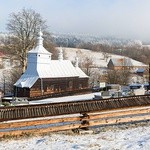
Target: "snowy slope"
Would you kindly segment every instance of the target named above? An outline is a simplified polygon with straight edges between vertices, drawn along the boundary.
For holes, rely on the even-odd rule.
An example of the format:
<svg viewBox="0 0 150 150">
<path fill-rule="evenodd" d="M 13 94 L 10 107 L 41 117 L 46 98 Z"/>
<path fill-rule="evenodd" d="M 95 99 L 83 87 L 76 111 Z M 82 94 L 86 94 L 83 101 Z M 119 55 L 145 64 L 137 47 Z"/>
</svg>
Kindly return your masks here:
<svg viewBox="0 0 150 150">
<path fill-rule="evenodd" d="M 124 127 L 129 129 L 124 129 L 122 130 L 118 128 L 108 128 L 107 131 L 101 131 L 98 127 L 95 132 L 95 133 L 91 134 L 81 135 L 76 134 L 52 133 L 46 136 L 40 136 L 27 138 L 16 140 L 11 140 L 1 141 L 0 144 L 0 150 L 149 150 L 150 146 L 150 127 L 148 126 L 143 126 L 135 128 L 128 128 L 128 126 Z"/>
<path fill-rule="evenodd" d="M 99 52 L 94 52 L 90 50 L 85 49 L 71 48 L 63 48 L 64 53 L 65 51 L 66 58 L 72 61 L 76 60 L 75 59 L 75 57 L 79 57 L 79 61 L 81 61 L 86 57 L 91 57 L 89 58 L 93 59 L 94 65 L 98 67 L 107 67 L 107 65 L 110 59 L 113 58 L 124 58 L 124 56 L 111 54 L 108 54 L 109 58 L 108 56 L 107 62 L 104 58 L 103 53 Z M 132 64 L 135 66 L 146 66 L 145 64 L 135 60 L 131 59 Z M 59 49 L 59 48 L 60 47 L 56 48 Z M 127 58 L 126 56 L 125 58 Z"/>
</svg>

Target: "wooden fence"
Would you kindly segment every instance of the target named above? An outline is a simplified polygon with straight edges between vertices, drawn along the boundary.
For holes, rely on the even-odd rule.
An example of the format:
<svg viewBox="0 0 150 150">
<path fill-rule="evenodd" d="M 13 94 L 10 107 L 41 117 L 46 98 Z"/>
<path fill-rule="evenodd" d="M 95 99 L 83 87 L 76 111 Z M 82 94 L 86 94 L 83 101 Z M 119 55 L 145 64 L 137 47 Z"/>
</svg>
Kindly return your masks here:
<svg viewBox="0 0 150 150">
<path fill-rule="evenodd" d="M 121 109 L 106 111 L 102 111 L 89 113 L 87 112 L 82 114 L 76 113 L 78 114 L 50 117 L 31 119 L 26 119 L 18 121 L 8 121 L 0 122 L 0 137 L 6 136 L 10 136 L 28 134 L 46 133 L 54 131 L 58 131 L 76 129 L 81 129 L 90 127 L 95 126 L 107 125 L 123 123 L 129 122 L 142 121 L 150 120 L 150 106 L 145 106 L 141 107 L 132 107 Z"/>
<path fill-rule="evenodd" d="M 133 107 L 150 106 L 150 96 L 148 95 L 149 96 L 143 95 L 145 96 L 135 96 L 127 97 L 115 98 L 96 100 L 89 100 L 75 101 L 67 102 L 53 103 L 37 105 L 14 106 L 8 107 L 1 107 L 0 110 L 0 122 L 4 121 L 21 119 L 34 118 L 38 118 L 40 117 L 65 115 L 69 114 L 86 113 L 86 112 L 107 111 L 115 109 L 122 109 L 130 107 Z"/>
</svg>

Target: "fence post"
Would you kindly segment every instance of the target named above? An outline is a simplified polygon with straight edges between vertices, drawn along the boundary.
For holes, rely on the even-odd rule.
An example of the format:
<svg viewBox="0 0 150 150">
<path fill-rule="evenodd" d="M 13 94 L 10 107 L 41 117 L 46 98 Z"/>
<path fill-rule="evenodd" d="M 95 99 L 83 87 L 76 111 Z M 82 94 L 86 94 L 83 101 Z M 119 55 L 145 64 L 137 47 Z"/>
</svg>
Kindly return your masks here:
<svg viewBox="0 0 150 150">
<path fill-rule="evenodd" d="M 86 113 L 82 113 L 81 115 L 83 116 L 80 116 L 81 120 L 81 126 L 87 126 L 85 127 L 80 127 L 80 129 L 88 130 L 89 128 L 90 123 L 89 122 L 89 118 L 90 118 L 88 114 Z"/>
</svg>

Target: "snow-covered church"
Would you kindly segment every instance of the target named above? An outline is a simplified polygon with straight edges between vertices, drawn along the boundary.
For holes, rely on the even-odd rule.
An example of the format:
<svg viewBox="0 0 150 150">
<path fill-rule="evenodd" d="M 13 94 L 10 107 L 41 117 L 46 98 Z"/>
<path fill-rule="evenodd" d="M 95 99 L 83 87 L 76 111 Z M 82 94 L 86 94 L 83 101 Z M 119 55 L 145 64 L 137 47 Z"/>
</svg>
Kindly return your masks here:
<svg viewBox="0 0 150 150">
<path fill-rule="evenodd" d="M 49 95 L 53 93 L 58 93 L 62 92 L 80 90 L 89 88 L 88 87 L 88 81 L 89 77 L 78 67 L 78 58 L 76 58 L 76 62 L 74 67 L 70 60 L 64 60 L 63 57 L 63 52 L 61 48 L 58 55 L 58 60 L 51 60 L 51 53 L 46 50 L 43 46 L 43 41 L 42 34 L 41 30 L 38 34 L 36 47 L 29 51 L 27 57 L 27 68 L 26 70 L 14 85 L 14 95 L 17 97 L 35 97 L 45 95 Z"/>
</svg>

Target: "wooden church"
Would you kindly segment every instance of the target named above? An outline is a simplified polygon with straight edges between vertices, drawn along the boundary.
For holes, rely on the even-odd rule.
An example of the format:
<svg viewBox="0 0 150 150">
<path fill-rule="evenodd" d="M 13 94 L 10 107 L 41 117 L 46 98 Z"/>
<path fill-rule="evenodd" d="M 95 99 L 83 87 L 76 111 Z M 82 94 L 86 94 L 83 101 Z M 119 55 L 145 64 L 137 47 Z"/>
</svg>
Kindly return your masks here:
<svg viewBox="0 0 150 150">
<path fill-rule="evenodd" d="M 27 57 L 27 68 L 26 70 L 14 85 L 14 96 L 19 97 L 29 97 L 29 98 L 46 95 L 49 95 L 53 93 L 62 93 L 68 91 L 72 91 L 86 89 L 88 88 L 88 81 L 89 77 L 78 67 L 78 58 L 76 58 L 76 63 L 74 67 L 70 60 L 63 60 L 63 52 L 61 48 L 58 55 L 58 60 L 51 60 L 51 53 L 46 50 L 43 46 L 43 41 L 42 34 L 41 30 L 38 34 L 36 47 L 29 51 Z"/>
</svg>

